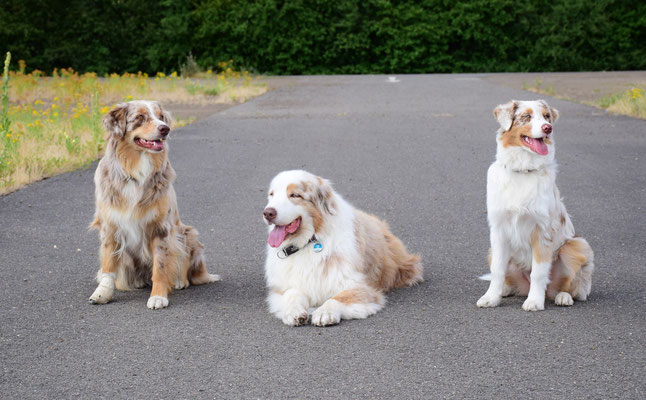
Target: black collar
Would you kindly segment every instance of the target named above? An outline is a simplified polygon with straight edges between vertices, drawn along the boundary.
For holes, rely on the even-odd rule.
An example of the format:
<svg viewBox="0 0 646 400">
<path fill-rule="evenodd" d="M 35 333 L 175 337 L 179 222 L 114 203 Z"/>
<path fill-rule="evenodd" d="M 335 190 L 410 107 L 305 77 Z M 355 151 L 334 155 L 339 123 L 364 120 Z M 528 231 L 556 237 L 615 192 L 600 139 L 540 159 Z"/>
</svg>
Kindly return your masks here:
<svg viewBox="0 0 646 400">
<path fill-rule="evenodd" d="M 304 248 L 310 244 L 318 241 L 315 236 L 314 234 L 310 239 L 304 246 L 300 248 L 296 246 L 293 245 L 287 246 L 280 250 L 277 254 L 278 258 L 284 259 Z"/>
</svg>

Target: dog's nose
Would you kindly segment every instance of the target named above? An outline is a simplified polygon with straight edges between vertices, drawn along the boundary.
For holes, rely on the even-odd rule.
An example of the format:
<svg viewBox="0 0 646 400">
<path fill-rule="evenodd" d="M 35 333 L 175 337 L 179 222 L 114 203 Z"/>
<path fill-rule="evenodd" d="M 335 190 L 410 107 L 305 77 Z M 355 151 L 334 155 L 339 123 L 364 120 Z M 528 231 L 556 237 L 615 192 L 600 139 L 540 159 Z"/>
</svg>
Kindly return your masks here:
<svg viewBox="0 0 646 400">
<path fill-rule="evenodd" d="M 552 126 L 549 124 L 543 124 L 541 128 L 544 133 L 549 134 L 552 132 Z"/>
<path fill-rule="evenodd" d="M 170 128 L 166 125 L 160 125 L 158 128 L 158 133 L 165 137 L 166 136 L 169 134 Z"/>
<path fill-rule="evenodd" d="M 265 218 L 268 222 L 270 222 L 276 218 L 277 214 L 277 212 L 275 208 L 269 207 L 264 210 L 263 214 Z"/>
</svg>

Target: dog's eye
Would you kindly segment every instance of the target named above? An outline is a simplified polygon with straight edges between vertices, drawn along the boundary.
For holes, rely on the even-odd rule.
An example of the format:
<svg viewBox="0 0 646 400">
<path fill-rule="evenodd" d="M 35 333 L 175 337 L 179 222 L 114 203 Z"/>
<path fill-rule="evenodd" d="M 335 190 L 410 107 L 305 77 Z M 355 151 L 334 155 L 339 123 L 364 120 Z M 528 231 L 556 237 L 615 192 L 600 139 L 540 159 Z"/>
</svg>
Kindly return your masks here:
<svg viewBox="0 0 646 400">
<path fill-rule="evenodd" d="M 531 115 L 529 114 L 525 114 L 521 117 L 525 119 L 530 119 L 531 117 Z"/>
<path fill-rule="evenodd" d="M 137 122 L 143 122 L 145 118 L 143 115 L 137 115 L 137 117 L 135 118 Z"/>
<path fill-rule="evenodd" d="M 549 121 L 550 116 L 548 115 L 550 114 L 545 114 L 543 115 L 545 119 Z"/>
<path fill-rule="evenodd" d="M 301 198 L 303 197 L 299 194 L 297 193 L 293 193 L 289 196 L 292 198 Z"/>
</svg>

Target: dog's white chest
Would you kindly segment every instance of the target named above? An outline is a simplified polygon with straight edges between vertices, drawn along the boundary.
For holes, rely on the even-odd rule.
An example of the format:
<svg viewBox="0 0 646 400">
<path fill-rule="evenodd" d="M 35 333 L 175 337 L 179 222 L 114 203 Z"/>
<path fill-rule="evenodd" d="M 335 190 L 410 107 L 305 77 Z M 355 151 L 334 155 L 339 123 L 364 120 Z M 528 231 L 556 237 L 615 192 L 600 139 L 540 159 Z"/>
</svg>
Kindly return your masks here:
<svg viewBox="0 0 646 400">
<path fill-rule="evenodd" d="M 334 261 L 327 258 L 324 252 L 318 253 L 312 248 L 306 248 L 284 259 L 278 258 L 276 254 L 276 249 L 269 249 L 266 267 L 267 282 L 269 286 L 284 290 L 295 288 L 308 296 L 311 303 L 319 305 L 343 290 L 363 282 L 362 276 L 355 271 L 343 268 Z"/>
<path fill-rule="evenodd" d="M 548 216 L 549 210 L 553 208 L 555 203 L 553 180 L 549 173 L 544 171 L 531 173 L 519 173 L 508 171 L 504 167 L 494 164 L 489 171 L 487 185 L 487 207 L 490 218 L 499 218 L 498 214 L 505 214 L 510 218 L 516 218 L 522 215 L 527 215 L 539 218 Z"/>
</svg>

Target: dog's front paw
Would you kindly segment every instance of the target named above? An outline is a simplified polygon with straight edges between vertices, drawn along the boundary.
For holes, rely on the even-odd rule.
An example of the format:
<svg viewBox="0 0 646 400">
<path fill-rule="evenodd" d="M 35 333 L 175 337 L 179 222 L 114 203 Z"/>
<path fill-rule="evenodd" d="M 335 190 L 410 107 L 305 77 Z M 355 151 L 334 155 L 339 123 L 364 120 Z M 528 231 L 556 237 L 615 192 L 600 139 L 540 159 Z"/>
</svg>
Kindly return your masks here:
<svg viewBox="0 0 646 400">
<path fill-rule="evenodd" d="M 572 306 L 574 302 L 571 296 L 568 292 L 561 292 L 556 295 L 556 296 L 554 301 L 556 305 L 561 306 Z"/>
<path fill-rule="evenodd" d="M 221 277 L 219 275 L 215 274 L 208 274 L 209 276 L 208 281 L 206 282 L 210 283 L 214 282 L 221 281 Z"/>
<path fill-rule="evenodd" d="M 152 296 L 148 299 L 147 306 L 150 309 L 159 309 L 167 307 L 169 303 L 168 298 L 160 296 Z"/>
<path fill-rule="evenodd" d="M 112 297 L 112 292 L 107 293 L 100 287 L 94 291 L 94 293 L 90 296 L 89 301 L 92 304 L 105 304 L 111 301 Z"/>
<path fill-rule="evenodd" d="M 114 274 L 103 274 L 103 275 L 99 284 L 89 299 L 89 302 L 93 304 L 105 304 L 111 301 L 114 293 L 115 288 L 114 279 Z"/>
<path fill-rule="evenodd" d="M 284 324 L 291 326 L 299 326 L 307 323 L 309 318 L 308 312 L 303 308 L 294 309 L 289 311 L 284 314 L 282 320 Z"/>
<path fill-rule="evenodd" d="M 477 302 L 477 306 L 482 308 L 491 307 L 495 307 L 499 305 L 501 301 L 501 296 L 497 296 L 488 294 L 484 294 Z"/>
<path fill-rule="evenodd" d="M 525 301 L 522 306 L 522 309 L 526 311 L 537 311 L 544 310 L 544 298 L 543 300 L 530 298 L 528 297 Z"/>
<path fill-rule="evenodd" d="M 339 324 L 341 320 L 341 313 L 338 311 L 325 306 L 325 303 L 324 305 L 315 310 L 312 316 L 312 324 L 316 326 L 327 326 Z"/>
</svg>

